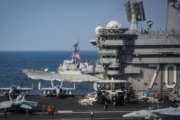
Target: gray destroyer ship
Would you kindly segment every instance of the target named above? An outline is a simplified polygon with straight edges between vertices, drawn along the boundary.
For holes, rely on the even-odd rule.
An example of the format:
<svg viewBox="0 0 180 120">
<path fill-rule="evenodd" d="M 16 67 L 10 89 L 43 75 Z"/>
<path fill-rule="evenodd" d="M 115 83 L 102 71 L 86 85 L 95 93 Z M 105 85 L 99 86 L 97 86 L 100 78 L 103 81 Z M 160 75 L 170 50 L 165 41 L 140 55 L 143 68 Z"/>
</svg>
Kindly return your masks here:
<svg viewBox="0 0 180 120">
<path fill-rule="evenodd" d="M 177 15 L 180 8 L 180 5 L 177 0 L 168 0 L 167 15 L 167 19 L 166 32 L 156 32 L 152 31 L 153 21 L 149 20 L 147 22 L 147 29 L 138 30 L 138 22 L 143 22 L 146 20 L 143 3 L 142 1 L 127 1 L 125 6 L 128 20 L 130 23 L 130 28 L 121 28 L 121 25 L 116 21 L 110 21 L 105 28 L 101 26 L 96 27 L 96 40 L 92 40 L 89 42 L 98 48 L 99 59 L 97 61 L 95 71 L 101 78 L 106 79 L 113 79 L 126 80 L 130 82 L 137 96 L 141 97 L 146 95 L 147 91 L 153 96 L 159 98 L 163 98 L 169 95 L 173 91 L 177 91 L 173 93 L 180 93 L 178 85 L 180 78 L 180 35 L 177 31 L 178 26 L 177 22 L 178 22 Z M 173 99 L 175 100 L 178 98 L 177 95 L 173 94 Z M 120 87 L 116 83 L 115 86 Z"/>
<path fill-rule="evenodd" d="M 61 64 L 59 65 L 58 70 L 59 71 L 48 71 L 48 68 L 43 69 L 45 70 L 40 70 L 24 69 L 22 70 L 29 78 L 34 79 L 38 79 L 50 81 L 57 80 L 57 81 L 72 82 L 89 82 L 99 80 L 98 78 L 90 74 L 94 74 L 94 70 L 93 65 L 89 65 L 88 62 L 81 62 L 80 57 L 80 56 L 78 48 L 78 43 L 75 43 L 73 47 L 72 59 L 66 60 Z"/>
</svg>

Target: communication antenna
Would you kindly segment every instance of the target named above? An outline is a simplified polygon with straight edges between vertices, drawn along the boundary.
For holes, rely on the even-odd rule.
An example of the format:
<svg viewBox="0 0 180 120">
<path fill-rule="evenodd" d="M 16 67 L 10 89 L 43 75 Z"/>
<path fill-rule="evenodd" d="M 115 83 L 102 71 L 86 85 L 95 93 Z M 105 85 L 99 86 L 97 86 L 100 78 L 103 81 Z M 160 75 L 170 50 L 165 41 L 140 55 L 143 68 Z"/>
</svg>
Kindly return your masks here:
<svg viewBox="0 0 180 120">
<path fill-rule="evenodd" d="M 152 27 L 153 23 L 152 20 L 148 20 L 147 23 L 146 23 L 148 28 L 147 29 L 148 32 L 151 32 L 152 31 Z"/>
</svg>

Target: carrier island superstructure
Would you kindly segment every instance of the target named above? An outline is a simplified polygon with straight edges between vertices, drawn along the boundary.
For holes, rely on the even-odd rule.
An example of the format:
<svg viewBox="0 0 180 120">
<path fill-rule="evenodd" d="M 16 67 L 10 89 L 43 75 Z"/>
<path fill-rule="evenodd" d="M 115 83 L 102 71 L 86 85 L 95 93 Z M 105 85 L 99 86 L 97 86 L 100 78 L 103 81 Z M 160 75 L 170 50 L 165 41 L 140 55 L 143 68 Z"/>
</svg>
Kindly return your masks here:
<svg viewBox="0 0 180 120">
<path fill-rule="evenodd" d="M 177 0 L 168 0 L 167 15 L 167 19 L 166 32 L 156 32 L 152 31 L 152 27 L 153 21 L 149 20 L 146 20 L 143 3 L 142 1 L 127 1 L 125 6 L 128 20 L 130 23 L 130 28 L 121 28 L 121 26 L 118 22 L 114 21 L 110 21 L 106 27 L 97 26 L 96 31 L 96 40 L 89 41 L 99 49 L 98 52 L 99 57 L 97 61 L 95 70 L 98 75 L 99 76 L 105 79 L 113 79 L 126 80 L 130 82 L 135 93 L 139 96 L 144 96 L 147 91 L 159 98 L 166 96 L 168 92 L 173 90 L 177 85 L 180 80 L 180 35 L 177 31 L 178 27 L 178 17 L 177 17 L 180 5 Z M 147 22 L 147 27 L 145 29 L 138 30 L 138 22 Z"/>
</svg>

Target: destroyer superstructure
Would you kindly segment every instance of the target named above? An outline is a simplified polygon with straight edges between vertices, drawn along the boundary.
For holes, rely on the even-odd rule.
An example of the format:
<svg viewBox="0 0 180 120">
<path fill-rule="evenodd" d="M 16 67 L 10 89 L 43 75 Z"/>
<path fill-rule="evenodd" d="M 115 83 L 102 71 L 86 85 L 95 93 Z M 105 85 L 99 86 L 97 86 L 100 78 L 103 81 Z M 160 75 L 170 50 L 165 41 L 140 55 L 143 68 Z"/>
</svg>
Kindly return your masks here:
<svg viewBox="0 0 180 120">
<path fill-rule="evenodd" d="M 88 64 L 88 62 L 80 62 L 80 56 L 78 48 L 78 43 L 75 43 L 73 48 L 72 59 L 68 60 L 64 60 L 64 63 L 62 64 L 60 64 L 58 71 L 60 74 L 81 74 L 81 72 L 87 73 L 91 73 L 95 72 L 93 70 L 93 66 Z"/>
<path fill-rule="evenodd" d="M 95 69 L 97 74 L 98 72 L 100 76 L 105 79 L 120 79 L 127 80 L 131 82 L 133 88 L 138 96 L 144 96 L 147 91 L 151 92 L 153 94 L 159 98 L 166 96 L 168 92 L 172 90 L 176 85 L 180 78 L 180 34 L 177 33 L 177 14 L 179 9 L 179 5 L 176 0 L 168 0 L 168 4 L 167 25 L 165 33 L 153 32 L 152 27 L 153 22 L 150 20 L 147 21 L 147 29 L 139 31 L 138 28 L 138 21 L 145 21 L 145 16 L 143 2 L 139 1 L 127 1 L 126 6 L 127 17 L 130 23 L 130 28 L 121 28 L 121 26 L 118 22 L 114 21 L 109 22 L 106 27 L 97 26 L 96 31 L 96 40 L 89 41 L 94 45 L 99 48 L 99 58 Z"/>
</svg>

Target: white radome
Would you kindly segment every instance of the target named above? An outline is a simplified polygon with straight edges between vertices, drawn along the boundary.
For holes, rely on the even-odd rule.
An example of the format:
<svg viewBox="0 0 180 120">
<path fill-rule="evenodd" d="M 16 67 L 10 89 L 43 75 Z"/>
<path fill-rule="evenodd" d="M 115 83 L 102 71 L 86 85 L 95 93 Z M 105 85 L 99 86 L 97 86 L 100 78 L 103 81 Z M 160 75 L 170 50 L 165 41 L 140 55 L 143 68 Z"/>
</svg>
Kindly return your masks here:
<svg viewBox="0 0 180 120">
<path fill-rule="evenodd" d="M 97 26 L 95 30 L 96 34 L 99 34 L 99 30 L 104 28 L 101 26 Z"/>
<path fill-rule="evenodd" d="M 113 20 L 109 22 L 108 23 L 106 26 L 107 28 L 112 29 L 117 29 L 121 27 L 121 24 L 118 22 Z"/>
</svg>

